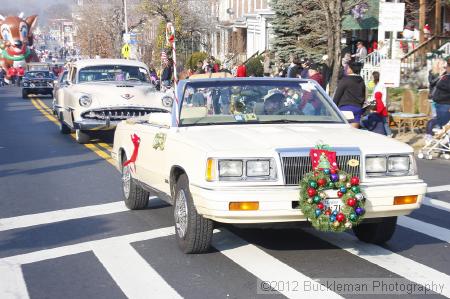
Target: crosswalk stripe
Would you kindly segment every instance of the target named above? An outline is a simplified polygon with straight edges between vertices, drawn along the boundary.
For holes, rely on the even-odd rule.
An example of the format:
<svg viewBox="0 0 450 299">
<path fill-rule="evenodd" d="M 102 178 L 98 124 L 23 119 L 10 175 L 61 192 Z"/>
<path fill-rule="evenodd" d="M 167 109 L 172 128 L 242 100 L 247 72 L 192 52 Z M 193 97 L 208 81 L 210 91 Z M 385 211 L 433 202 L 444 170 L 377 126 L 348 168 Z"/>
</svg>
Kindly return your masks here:
<svg viewBox="0 0 450 299">
<path fill-rule="evenodd" d="M 397 225 L 398 224 L 404 227 L 421 233 L 443 241 L 449 243 L 450 243 L 450 230 L 446 229 L 442 227 L 431 224 L 409 217 L 403 216 L 404 217 L 398 217 Z"/>
<path fill-rule="evenodd" d="M 320 298 L 342 298 L 340 295 L 329 290 L 323 291 L 323 287 L 309 277 L 299 272 L 253 245 L 249 243 L 232 233 L 226 230 L 222 230 L 214 236 L 213 242 L 213 246 L 226 256 L 237 264 L 263 281 L 276 281 L 307 282 L 317 287 L 311 287 L 319 290 L 315 292 L 302 292 L 302 284 L 299 284 L 298 291 L 284 290 L 279 292 L 289 298 L 311 298 L 315 299 Z"/>
<path fill-rule="evenodd" d="M 104 245 L 94 248 L 94 253 L 117 284 L 126 296 L 131 299 L 145 299 L 156 295 L 160 298 L 182 298 L 143 258 L 131 245 L 123 243 L 119 244 L 115 244 L 111 247 L 110 245 Z"/>
<path fill-rule="evenodd" d="M 427 189 L 427 193 L 439 192 L 446 191 L 450 191 L 450 185 L 440 185 L 442 186 L 438 186 L 428 187 Z"/>
<path fill-rule="evenodd" d="M 310 228 L 304 230 L 348 252 L 374 264 L 416 283 L 423 284 L 432 282 L 443 285 L 442 295 L 450 298 L 450 276 L 446 274 L 422 264 L 397 254 L 377 245 L 360 242 L 352 235 L 344 233 L 340 234 L 319 232 Z"/>
<path fill-rule="evenodd" d="M 20 264 L 12 263 L 8 263 L 4 262 L 0 264 L 0 298 L 5 299 L 28 299 L 29 296 L 24 278 Z"/>
<path fill-rule="evenodd" d="M 424 205 L 431 206 L 431 207 L 447 211 L 448 212 L 450 212 L 450 203 L 444 201 L 433 199 L 428 197 L 424 197 L 423 202 Z"/>
<path fill-rule="evenodd" d="M 21 228 L 70 220 L 103 215 L 128 211 L 123 202 L 121 201 L 117 201 L 111 203 L 68 209 L 26 215 L 0 219 L 0 231 L 4 231 L 8 230 Z"/>
</svg>

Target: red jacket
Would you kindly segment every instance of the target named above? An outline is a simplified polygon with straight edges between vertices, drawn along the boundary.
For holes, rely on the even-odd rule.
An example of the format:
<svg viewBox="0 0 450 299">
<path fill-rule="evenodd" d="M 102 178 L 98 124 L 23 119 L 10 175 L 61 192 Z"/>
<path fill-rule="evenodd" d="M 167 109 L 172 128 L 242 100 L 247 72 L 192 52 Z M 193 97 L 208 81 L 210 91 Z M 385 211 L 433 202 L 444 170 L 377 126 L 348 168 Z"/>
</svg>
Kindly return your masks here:
<svg viewBox="0 0 450 299">
<path fill-rule="evenodd" d="M 17 75 L 20 77 L 23 77 L 25 73 L 25 69 L 23 67 L 19 67 L 17 71 Z"/>
<path fill-rule="evenodd" d="M 380 92 L 376 92 L 374 96 L 376 101 L 376 113 L 377 113 L 381 116 L 386 117 L 388 116 L 387 109 L 382 100 L 382 93 Z"/>
<path fill-rule="evenodd" d="M 236 77 L 247 77 L 246 67 L 245 65 L 241 65 L 237 67 Z"/>
<path fill-rule="evenodd" d="M 8 69 L 7 73 L 8 77 L 18 76 L 17 75 L 17 69 L 13 67 L 12 67 Z"/>
</svg>

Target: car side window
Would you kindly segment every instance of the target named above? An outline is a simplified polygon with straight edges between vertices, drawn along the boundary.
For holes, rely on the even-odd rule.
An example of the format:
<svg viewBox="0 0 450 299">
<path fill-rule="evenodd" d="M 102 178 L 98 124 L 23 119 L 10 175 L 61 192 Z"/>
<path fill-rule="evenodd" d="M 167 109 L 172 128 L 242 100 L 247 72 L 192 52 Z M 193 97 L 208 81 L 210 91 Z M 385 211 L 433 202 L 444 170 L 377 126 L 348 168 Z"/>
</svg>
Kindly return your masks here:
<svg viewBox="0 0 450 299">
<path fill-rule="evenodd" d="M 74 85 L 76 82 L 77 69 L 75 66 L 72 70 L 72 72 L 71 77 L 72 75 L 71 81 Z"/>
</svg>

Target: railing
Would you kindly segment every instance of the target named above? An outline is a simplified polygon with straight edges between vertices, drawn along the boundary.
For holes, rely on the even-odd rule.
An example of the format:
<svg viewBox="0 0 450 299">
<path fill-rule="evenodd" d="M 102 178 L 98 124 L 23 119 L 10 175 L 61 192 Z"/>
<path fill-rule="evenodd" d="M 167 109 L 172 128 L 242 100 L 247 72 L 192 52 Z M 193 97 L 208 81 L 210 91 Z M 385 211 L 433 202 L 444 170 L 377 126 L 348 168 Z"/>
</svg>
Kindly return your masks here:
<svg viewBox="0 0 450 299">
<path fill-rule="evenodd" d="M 376 50 L 374 51 L 368 55 L 367 56 L 364 60 L 364 66 L 368 65 L 373 66 L 379 66 L 382 59 L 386 59 L 387 57 L 388 56 L 384 53 L 382 53 L 378 50 Z"/>
</svg>

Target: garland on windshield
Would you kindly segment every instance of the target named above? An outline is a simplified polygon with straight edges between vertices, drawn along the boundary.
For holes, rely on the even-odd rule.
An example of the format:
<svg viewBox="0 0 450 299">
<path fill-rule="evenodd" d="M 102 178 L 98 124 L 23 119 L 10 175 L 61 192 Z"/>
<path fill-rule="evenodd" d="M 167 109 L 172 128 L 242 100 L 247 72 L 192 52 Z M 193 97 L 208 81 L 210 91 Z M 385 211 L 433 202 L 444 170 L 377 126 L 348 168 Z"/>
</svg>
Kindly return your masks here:
<svg viewBox="0 0 450 299">
<path fill-rule="evenodd" d="M 311 160 L 313 167 L 313 171 L 305 174 L 300 182 L 300 199 L 299 203 L 300 209 L 305 216 L 317 230 L 323 231 L 342 232 L 362 222 L 365 211 L 365 199 L 360 190 L 359 184 L 360 180 L 357 176 L 352 177 L 347 173 L 338 169 L 336 161 L 336 153 L 330 150 L 329 146 L 325 145 L 319 145 L 310 151 Z M 342 203 L 340 209 L 327 205 L 329 197 L 335 199 L 341 199 Z"/>
</svg>

